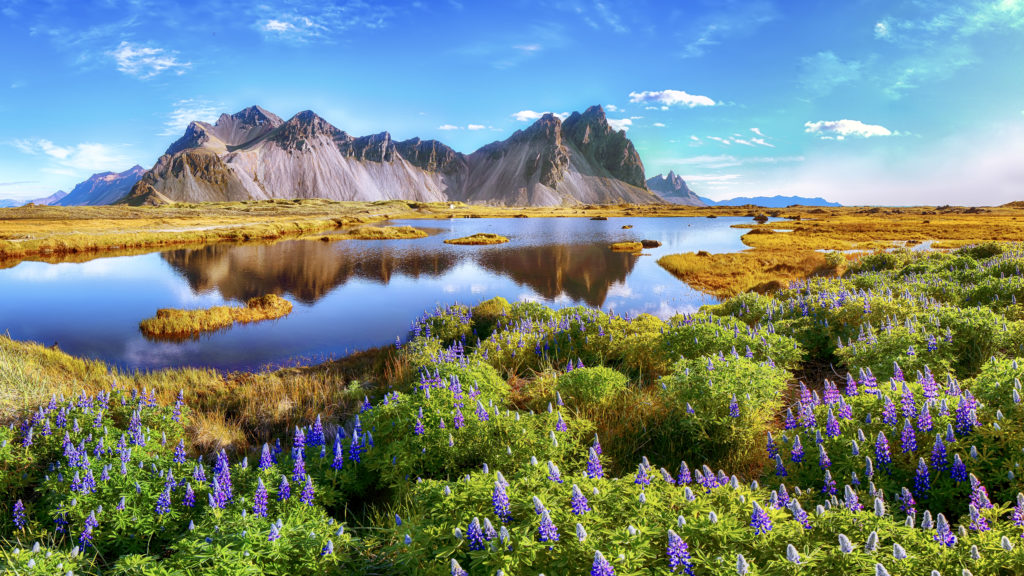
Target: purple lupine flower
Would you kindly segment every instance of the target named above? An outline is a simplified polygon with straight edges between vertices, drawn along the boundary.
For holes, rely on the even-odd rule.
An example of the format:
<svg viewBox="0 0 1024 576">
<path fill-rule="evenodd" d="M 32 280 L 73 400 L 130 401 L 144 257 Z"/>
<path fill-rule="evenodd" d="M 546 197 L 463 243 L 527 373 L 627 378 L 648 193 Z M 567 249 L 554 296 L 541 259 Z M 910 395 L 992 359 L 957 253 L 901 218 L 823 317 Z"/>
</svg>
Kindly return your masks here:
<svg viewBox="0 0 1024 576">
<path fill-rule="evenodd" d="M 777 491 L 778 499 L 776 506 L 778 510 L 785 507 L 790 503 L 790 498 L 785 484 L 780 484 Z"/>
<path fill-rule="evenodd" d="M 679 569 L 689 576 L 694 576 L 693 568 L 690 555 L 688 551 L 688 544 L 683 541 L 674 530 L 668 529 L 668 540 L 667 553 L 670 570 L 673 574 Z"/>
<path fill-rule="evenodd" d="M 643 489 L 650 485 L 650 479 L 648 475 L 647 470 L 643 463 L 638 466 L 638 470 L 635 479 L 633 483 L 639 485 Z"/>
<path fill-rule="evenodd" d="M 303 450 L 306 444 L 306 440 L 305 435 L 302 429 L 296 426 L 293 442 L 293 450 Z"/>
<path fill-rule="evenodd" d="M 462 413 L 460 408 L 456 407 L 455 410 L 453 420 L 453 424 L 456 430 L 461 429 L 465 424 L 465 419 Z"/>
<path fill-rule="evenodd" d="M 482 528 L 478 517 L 474 517 L 468 526 L 466 536 L 469 546 L 469 550 L 473 551 L 478 550 L 483 550 L 485 547 L 485 540 Z"/>
<path fill-rule="evenodd" d="M 594 449 L 590 448 L 588 452 L 588 457 L 586 469 L 586 477 L 593 479 L 601 478 L 604 476 L 603 467 L 601 463 L 600 458 Z"/>
<path fill-rule="evenodd" d="M 886 395 L 883 412 L 883 422 L 888 425 L 894 426 L 898 423 L 895 406 L 890 398 Z"/>
<path fill-rule="evenodd" d="M 425 432 L 425 428 L 423 422 L 421 418 L 417 418 L 414 427 L 414 435 L 419 436 L 423 435 Z"/>
<path fill-rule="evenodd" d="M 266 470 L 272 467 L 274 463 L 270 448 L 268 444 L 264 442 L 262 449 L 260 458 L 258 466 L 260 470 Z"/>
<path fill-rule="evenodd" d="M 891 456 L 888 441 L 884 433 L 880 431 L 877 436 L 874 450 L 875 452 L 875 459 L 881 467 L 888 471 L 889 465 L 891 461 Z"/>
<path fill-rule="evenodd" d="M 859 499 L 855 491 L 848 484 L 844 488 L 844 506 L 851 511 L 858 511 L 863 509 L 863 505 L 859 501 Z"/>
<path fill-rule="evenodd" d="M 276 523 L 271 525 L 268 537 L 268 542 L 273 542 L 277 540 L 281 537 L 280 533 L 280 529 Z"/>
<path fill-rule="evenodd" d="M 826 433 L 829 437 L 834 438 L 840 436 L 840 426 L 834 415 L 831 406 L 828 409 L 828 416 L 826 424 Z"/>
<path fill-rule="evenodd" d="M 505 486 L 500 481 L 495 481 L 494 488 L 492 492 L 492 502 L 495 514 L 501 521 L 506 523 L 511 522 L 512 518 L 510 510 L 510 505 L 509 498 L 506 492 Z"/>
<path fill-rule="evenodd" d="M 733 394 L 729 406 L 729 413 L 730 417 L 734 418 L 738 418 L 740 415 L 739 407 L 736 396 L 737 395 Z"/>
<path fill-rule="evenodd" d="M 992 508 L 993 506 L 988 496 L 987 490 L 973 474 L 971 474 L 970 478 L 972 489 L 970 500 L 979 510 L 984 509 Z"/>
<path fill-rule="evenodd" d="M 451 576 L 469 576 L 468 571 L 464 570 L 455 559 L 451 559 L 450 568 L 450 572 Z"/>
<path fill-rule="evenodd" d="M 477 418 L 481 422 L 485 422 L 489 420 L 489 415 L 487 411 L 484 407 L 480 400 L 477 400 L 477 406 L 475 410 L 475 414 Z"/>
<path fill-rule="evenodd" d="M 567 431 L 568 427 L 560 412 L 559 411 L 555 430 L 561 432 Z"/>
<path fill-rule="evenodd" d="M 755 531 L 755 535 L 759 535 L 766 534 L 772 530 L 772 522 L 766 511 L 762 509 L 760 505 L 754 500 L 750 525 Z"/>
<path fill-rule="evenodd" d="M 307 442 L 310 446 L 322 446 L 325 442 L 323 426 L 321 420 L 321 416 L 318 414 L 310 432 Z"/>
<path fill-rule="evenodd" d="M 931 466 L 940 472 L 946 471 L 949 467 L 946 446 L 942 439 L 941 435 L 936 435 L 936 438 L 930 458 Z"/>
<path fill-rule="evenodd" d="M 902 413 L 905 418 L 913 417 L 917 413 L 914 394 L 904 382 L 901 398 L 901 405 Z"/>
<path fill-rule="evenodd" d="M 898 381 L 896 382 L 901 382 L 905 381 L 904 374 L 901 368 L 895 360 L 893 363 L 893 372 L 894 370 L 893 380 Z"/>
<path fill-rule="evenodd" d="M 968 480 L 968 474 L 965 466 L 959 454 L 955 454 L 954 457 L 954 461 L 951 470 L 951 478 L 957 482 L 962 482 Z"/>
<path fill-rule="evenodd" d="M 682 460 L 679 470 L 677 480 L 677 485 L 684 486 L 690 484 L 692 481 L 692 477 L 691 472 L 686 462 Z"/>
<path fill-rule="evenodd" d="M 291 494 L 290 485 L 286 477 L 282 474 L 281 479 L 278 487 L 277 494 L 277 501 L 283 501 L 289 499 Z"/>
<path fill-rule="evenodd" d="M 615 572 L 612 566 L 602 554 L 600 551 L 595 551 L 594 561 L 590 572 L 591 576 L 615 576 Z"/>
<path fill-rule="evenodd" d="M 852 418 L 852 406 L 840 397 L 839 404 L 838 414 L 841 419 L 848 420 Z"/>
<path fill-rule="evenodd" d="M 349 460 L 358 463 L 361 459 L 361 454 L 365 451 L 365 447 L 360 438 L 360 434 L 354 430 L 352 436 L 352 440 L 349 447 Z"/>
<path fill-rule="evenodd" d="M 342 470 L 344 465 L 345 457 L 345 453 L 341 443 L 340 436 L 336 435 L 333 450 L 333 459 L 330 467 L 335 470 Z"/>
<path fill-rule="evenodd" d="M 800 441 L 799 435 L 796 435 L 791 449 L 790 458 L 794 463 L 802 463 L 804 456 L 804 450 Z"/>
<path fill-rule="evenodd" d="M 260 477 L 253 499 L 252 513 L 258 517 L 267 517 L 267 505 L 268 495 L 267 490 L 261 478 Z"/>
<path fill-rule="evenodd" d="M 171 503 L 171 492 L 169 486 L 164 488 L 164 489 L 159 496 L 156 503 L 155 510 L 158 515 L 162 515 L 170 511 Z"/>
<path fill-rule="evenodd" d="M 914 484 L 914 492 L 919 500 L 925 500 L 928 498 L 931 488 L 928 468 L 923 458 L 919 458 L 919 462 L 916 470 Z"/>
<path fill-rule="evenodd" d="M 592 442 L 592 447 L 594 451 L 597 455 L 602 455 L 602 448 L 597 434 L 595 434 L 593 444 Z"/>
<path fill-rule="evenodd" d="M 573 513 L 578 516 L 590 511 L 591 509 L 587 500 L 577 485 L 573 484 L 570 502 Z"/>
<path fill-rule="evenodd" d="M 786 416 L 784 423 L 784 429 L 788 430 L 793 429 L 797 427 L 797 423 L 793 414 L 792 409 L 788 408 Z"/>
<path fill-rule="evenodd" d="M 840 398 L 840 394 L 838 388 L 830 381 L 826 379 L 824 386 L 824 402 L 829 405 L 837 403 Z"/>
<path fill-rule="evenodd" d="M 1016 504 L 1011 517 L 1015 526 L 1020 527 L 1024 527 L 1024 495 L 1018 493 Z"/>
<path fill-rule="evenodd" d="M 292 482 L 296 483 L 301 482 L 306 475 L 305 461 L 302 450 L 293 450 L 293 467 Z"/>
<path fill-rule="evenodd" d="M 918 431 L 927 432 L 933 430 L 933 423 L 929 405 L 930 404 L 927 400 L 923 405 L 918 417 L 917 422 Z"/>
<path fill-rule="evenodd" d="M 186 456 L 184 442 L 182 438 L 176 446 L 173 458 L 173 462 L 177 464 L 183 464 L 186 460 Z"/>
<path fill-rule="evenodd" d="M 766 449 L 769 460 L 774 460 L 779 453 L 771 432 L 767 432 L 767 438 Z"/>
<path fill-rule="evenodd" d="M 914 452 L 917 448 L 914 428 L 909 419 L 906 419 L 901 434 L 901 453 Z"/>
<path fill-rule="evenodd" d="M 934 541 L 949 548 L 956 546 L 957 538 L 953 533 L 945 517 L 941 512 L 937 516 L 936 527 L 937 531 L 933 538 Z"/>
<path fill-rule="evenodd" d="M 206 483 L 207 479 L 204 464 L 200 461 L 194 466 L 193 473 L 193 479 L 197 482 L 202 483 Z"/>
<path fill-rule="evenodd" d="M 185 492 L 183 498 L 182 503 L 185 507 L 192 508 L 195 503 L 195 495 L 191 483 L 186 484 Z"/>
<path fill-rule="evenodd" d="M 312 506 L 313 504 L 315 492 L 311 477 L 307 475 L 305 478 L 306 480 L 304 487 L 300 495 L 300 502 L 308 506 Z"/>
<path fill-rule="evenodd" d="M 846 390 L 845 392 L 848 397 L 857 396 L 858 394 L 857 382 L 849 372 L 848 373 L 846 379 Z"/>
<path fill-rule="evenodd" d="M 830 470 L 826 470 L 823 479 L 823 486 L 821 490 L 822 494 L 826 495 L 826 496 L 835 494 L 837 490 L 837 485 L 831 474 Z"/>
<path fill-rule="evenodd" d="M 961 435 L 965 435 L 971 432 L 974 426 L 974 419 L 972 415 L 972 410 L 970 402 L 964 396 L 960 396 L 959 402 L 955 411 L 955 424 L 956 432 Z"/>
<path fill-rule="evenodd" d="M 991 528 L 989 524 L 988 519 L 981 515 L 979 508 L 973 504 L 969 504 L 970 522 L 968 528 L 972 530 L 980 532 L 989 531 Z"/>
<path fill-rule="evenodd" d="M 541 512 L 541 520 L 538 530 L 538 542 L 557 542 L 559 538 L 558 530 L 551 519 L 548 511 L 546 509 Z"/>
<path fill-rule="evenodd" d="M 320 554 L 321 557 L 334 554 L 334 547 L 333 540 L 328 540 L 326 544 L 323 547 Z"/>
<path fill-rule="evenodd" d="M 561 478 L 560 471 L 556 464 L 549 460 L 547 464 L 548 470 L 548 479 L 554 482 L 558 483 L 562 483 L 563 481 Z"/>
<path fill-rule="evenodd" d="M 819 445 L 819 467 L 824 470 L 829 468 L 831 465 L 831 461 L 824 446 L 825 445 Z"/>
<path fill-rule="evenodd" d="M 901 491 L 897 496 L 897 498 L 900 502 L 901 509 L 907 516 L 914 517 L 916 514 L 916 502 L 910 490 L 905 487 L 903 487 Z"/>
<path fill-rule="evenodd" d="M 779 477 L 785 477 L 789 474 L 786 469 L 780 456 L 776 454 L 775 459 L 776 464 L 775 467 L 775 475 Z"/>
<path fill-rule="evenodd" d="M 789 508 L 795 520 L 799 523 L 806 529 L 811 529 L 812 526 L 809 519 L 807 512 L 803 509 L 798 500 L 794 499 L 790 501 Z"/>
<path fill-rule="evenodd" d="M 25 512 L 25 508 L 20 498 L 15 504 L 13 508 L 13 521 L 16 529 L 23 530 L 27 524 L 27 518 Z"/>
</svg>

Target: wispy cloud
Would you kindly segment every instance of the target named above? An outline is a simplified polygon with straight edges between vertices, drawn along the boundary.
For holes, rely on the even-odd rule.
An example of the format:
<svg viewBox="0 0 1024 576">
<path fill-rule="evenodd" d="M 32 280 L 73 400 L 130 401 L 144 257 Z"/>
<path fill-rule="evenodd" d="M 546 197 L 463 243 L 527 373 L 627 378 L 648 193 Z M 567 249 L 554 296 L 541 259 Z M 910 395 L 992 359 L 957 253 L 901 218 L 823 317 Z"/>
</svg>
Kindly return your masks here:
<svg viewBox="0 0 1024 576">
<path fill-rule="evenodd" d="M 183 99 L 174 103 L 173 108 L 164 124 L 164 129 L 159 135 L 164 136 L 173 136 L 180 135 L 192 121 L 213 122 L 220 116 L 220 108 L 208 101 L 196 99 Z"/>
<path fill-rule="evenodd" d="M 667 109 L 672 106 L 677 106 L 693 108 L 697 107 L 712 106 L 716 105 L 715 101 L 707 96 L 690 94 L 681 90 L 661 90 L 656 91 L 630 92 L 629 97 L 631 103 L 636 103 L 657 105 L 662 107 L 662 109 Z"/>
<path fill-rule="evenodd" d="M 569 113 L 565 113 L 539 112 L 531 110 L 522 110 L 511 115 L 516 121 L 525 122 L 534 121 L 539 119 L 546 114 L 553 114 L 557 117 L 562 120 L 566 119 L 569 115 Z"/>
<path fill-rule="evenodd" d="M 183 74 L 193 65 L 189 62 L 179 61 L 176 52 L 169 52 L 164 49 L 152 47 L 126 41 L 122 41 L 116 48 L 107 54 L 115 60 L 118 70 L 128 75 L 143 79 L 155 77 L 166 71 L 179 75 Z"/>
<path fill-rule="evenodd" d="M 839 86 L 860 79 L 862 66 L 861 62 L 854 60 L 844 61 L 831 51 L 825 51 L 801 59 L 801 68 L 798 82 L 801 88 L 812 98 L 822 97 L 830 93 Z"/>
<path fill-rule="evenodd" d="M 0 182 L 0 187 L 8 187 L 25 185 L 38 183 L 38 181 L 11 181 L 9 182 Z"/>
<path fill-rule="evenodd" d="M 449 124 L 445 124 L 438 126 L 438 130 L 446 131 L 450 131 L 459 130 L 460 128 L 461 127 L 455 125 Z"/>
<path fill-rule="evenodd" d="M 570 37 L 560 24 L 550 22 L 507 33 L 496 33 L 495 38 L 461 46 L 451 51 L 455 54 L 485 61 L 487 65 L 500 70 L 513 68 L 553 50 L 563 47 L 568 43 Z"/>
<path fill-rule="evenodd" d="M 881 136 L 890 136 L 895 133 L 883 126 L 867 124 L 857 120 L 841 119 L 843 120 L 809 122 L 805 122 L 805 132 L 818 135 L 823 139 L 843 140 L 851 136 L 866 138 Z"/>
<path fill-rule="evenodd" d="M 618 131 L 628 131 L 632 124 L 632 120 L 629 118 L 617 119 L 607 118 L 607 122 L 612 129 Z"/>
<path fill-rule="evenodd" d="M 254 26 L 267 40 L 295 43 L 320 42 L 333 42 L 338 40 L 342 33 L 355 29 L 380 29 L 386 27 L 395 14 L 393 8 L 381 2 L 370 2 L 362 0 L 330 1 L 296 0 L 281 5 L 261 4 L 256 7 L 257 16 Z"/>
<path fill-rule="evenodd" d="M 653 127 L 657 127 L 662 128 L 667 126 L 663 123 L 659 122 L 656 122 L 652 124 Z"/>
<path fill-rule="evenodd" d="M 70 175 L 99 172 L 126 168 L 132 164 L 131 158 L 123 151 L 124 146 L 113 146 L 89 142 L 72 145 L 59 145 L 47 139 L 18 139 L 10 143 L 25 154 L 47 157 L 51 165 L 45 170 L 52 173 Z"/>
<path fill-rule="evenodd" d="M 679 40 L 683 43 L 682 58 L 702 57 L 710 48 L 721 44 L 734 37 L 748 34 L 776 18 L 777 12 L 773 4 L 766 0 L 756 0 L 752 2 L 743 2 L 736 0 L 727 0 L 720 3 L 718 9 L 698 18 L 683 32 L 679 33 Z"/>
</svg>

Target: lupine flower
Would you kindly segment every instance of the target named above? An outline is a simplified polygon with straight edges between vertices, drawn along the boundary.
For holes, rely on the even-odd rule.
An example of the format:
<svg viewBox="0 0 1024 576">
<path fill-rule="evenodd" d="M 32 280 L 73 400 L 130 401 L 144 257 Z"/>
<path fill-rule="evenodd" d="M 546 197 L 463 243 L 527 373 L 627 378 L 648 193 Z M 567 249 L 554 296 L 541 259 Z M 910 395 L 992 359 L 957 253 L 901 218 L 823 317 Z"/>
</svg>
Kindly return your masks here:
<svg viewBox="0 0 1024 576">
<path fill-rule="evenodd" d="M 682 461 L 680 465 L 677 481 L 678 485 L 687 485 L 692 482 L 692 476 L 689 468 L 686 462 Z"/>
<path fill-rule="evenodd" d="M 592 447 L 594 451 L 597 455 L 602 455 L 602 448 L 597 434 L 595 434 L 593 444 L 592 442 Z"/>
<path fill-rule="evenodd" d="M 936 438 L 930 458 L 931 466 L 940 472 L 947 470 L 949 466 L 946 447 L 940 435 L 936 435 Z"/>
<path fill-rule="evenodd" d="M 775 469 L 775 475 L 779 477 L 785 477 L 789 474 L 786 469 L 780 456 L 776 454 L 775 459 L 776 464 Z"/>
<path fill-rule="evenodd" d="M 669 563 L 670 571 L 674 573 L 681 568 L 681 571 L 689 576 L 693 576 L 693 568 L 690 555 L 688 549 L 688 544 L 682 540 L 674 530 L 668 529 L 668 543 L 667 552 Z"/>
<path fill-rule="evenodd" d="M 487 411 L 479 400 L 477 400 L 477 407 L 475 413 L 479 421 L 484 422 L 489 421 L 489 415 Z"/>
<path fill-rule="evenodd" d="M 600 458 L 594 449 L 590 448 L 588 452 L 588 457 L 586 469 L 586 473 L 587 477 L 593 479 L 602 478 L 604 475 L 603 469 Z"/>
<path fill-rule="evenodd" d="M 571 497 L 570 500 L 571 507 L 575 515 L 581 515 L 591 510 L 591 509 L 587 500 L 577 485 L 573 484 Z"/>
<path fill-rule="evenodd" d="M 313 483 L 311 477 L 307 475 L 305 484 L 300 496 L 300 502 L 308 506 L 312 506 L 313 504 L 315 493 Z"/>
<path fill-rule="evenodd" d="M 635 478 L 634 483 L 638 485 L 643 489 L 650 485 L 650 479 L 647 473 L 646 467 L 641 463 L 638 467 L 638 471 Z"/>
<path fill-rule="evenodd" d="M 844 506 L 851 511 L 858 511 L 863 509 L 863 505 L 859 501 L 859 499 L 855 491 L 847 484 L 844 488 Z"/>
<path fill-rule="evenodd" d="M 801 443 L 799 435 L 796 435 L 791 450 L 790 458 L 793 462 L 798 463 L 802 463 L 804 455 L 804 451 Z"/>
<path fill-rule="evenodd" d="M 769 460 L 774 460 L 778 453 L 778 449 L 775 443 L 771 432 L 767 432 L 767 439 L 766 448 Z"/>
<path fill-rule="evenodd" d="M 605 558 L 600 551 L 595 551 L 595 555 L 593 565 L 591 571 L 591 576 L 614 576 L 615 572 L 612 566 Z"/>
<path fill-rule="evenodd" d="M 567 431 L 568 429 L 567 423 L 565 421 L 562 417 L 561 413 L 559 412 L 555 430 L 561 432 Z"/>
<path fill-rule="evenodd" d="M 328 540 L 322 549 L 320 555 L 321 557 L 334 554 L 334 547 L 333 540 Z"/>
<path fill-rule="evenodd" d="M 836 483 L 832 476 L 830 471 L 826 469 L 823 479 L 823 486 L 821 490 L 822 494 L 827 495 L 831 495 L 836 493 L 837 487 Z"/>
<path fill-rule="evenodd" d="M 577 523 L 576 528 L 576 536 L 580 542 L 584 542 L 588 535 L 584 527 L 579 523 Z"/>
<path fill-rule="evenodd" d="M 789 508 L 795 520 L 799 523 L 806 529 L 811 529 L 811 524 L 807 512 L 803 509 L 798 500 L 794 499 L 789 502 Z"/>
<path fill-rule="evenodd" d="M 469 548 L 471 551 L 476 550 L 483 550 L 485 547 L 485 541 L 483 532 L 478 518 L 475 516 L 468 526 L 466 538 L 469 544 Z"/>
<path fill-rule="evenodd" d="M 791 544 L 787 544 L 786 554 L 787 560 L 795 564 L 800 564 L 800 556 L 796 548 Z"/>
<path fill-rule="evenodd" d="M 468 572 L 462 568 L 458 562 L 452 558 L 450 566 L 450 572 L 451 576 L 468 576 Z"/>
<path fill-rule="evenodd" d="M 991 529 L 987 518 L 981 515 L 979 508 L 974 503 L 969 504 L 970 522 L 969 529 L 981 532 L 990 530 Z"/>
<path fill-rule="evenodd" d="M 180 439 L 174 451 L 173 462 L 177 464 L 183 464 L 186 460 L 184 441 Z"/>
<path fill-rule="evenodd" d="M 933 540 L 949 548 L 951 548 L 957 544 L 957 538 L 953 533 L 946 519 L 941 512 L 937 516 L 936 527 L 937 531 L 933 538 Z"/>
<path fill-rule="evenodd" d="M 331 468 L 335 470 L 343 470 L 345 458 L 345 453 L 341 443 L 341 437 L 336 435 L 333 450 L 333 457 L 331 465 Z"/>
<path fill-rule="evenodd" d="M 13 508 L 13 520 L 15 527 L 19 530 L 24 529 L 27 523 L 27 520 L 25 512 L 25 508 L 20 498 L 15 504 Z"/>
<path fill-rule="evenodd" d="M 924 500 L 928 498 L 931 487 L 928 468 L 923 458 L 919 458 L 919 462 L 916 471 L 914 485 L 914 492 L 920 500 Z"/>
<path fill-rule="evenodd" d="M 195 495 L 191 483 L 186 484 L 185 493 L 183 497 L 182 503 L 185 507 L 192 508 L 195 502 Z"/>
<path fill-rule="evenodd" d="M 268 542 L 274 542 L 280 538 L 280 529 L 276 523 L 271 525 L 270 530 L 268 537 Z"/>
<path fill-rule="evenodd" d="M 289 499 L 291 492 L 290 485 L 286 477 L 282 474 L 281 479 L 278 487 L 277 494 L 277 501 L 283 501 Z"/>
<path fill-rule="evenodd" d="M 797 427 L 797 423 L 795 419 L 791 409 L 787 409 L 786 417 L 784 423 L 784 429 L 788 430 L 793 429 Z"/>
<path fill-rule="evenodd" d="M 258 484 L 253 499 L 252 513 L 258 517 L 267 517 L 267 502 L 268 496 L 267 491 L 262 479 L 258 479 Z"/>
<path fill-rule="evenodd" d="M 851 542 L 846 535 L 841 533 L 838 537 L 840 551 L 845 554 L 849 554 L 853 551 L 853 547 Z"/>
<path fill-rule="evenodd" d="M 909 419 L 906 419 L 901 434 L 901 452 L 904 453 L 912 452 L 916 450 L 916 438 L 914 429 Z"/>
<path fill-rule="evenodd" d="M 548 479 L 554 482 L 558 483 L 562 483 L 563 481 L 561 478 L 560 471 L 556 464 L 552 461 L 549 460 L 547 464 L 548 470 Z"/>
<path fill-rule="evenodd" d="M 557 528 L 552 521 L 546 508 L 541 514 L 541 521 L 538 530 L 539 536 L 538 540 L 541 542 L 556 542 L 559 540 L 559 536 Z"/>
<path fill-rule="evenodd" d="M 883 422 L 888 425 L 892 426 L 896 425 L 897 421 L 896 409 L 891 399 L 886 395 L 883 411 Z"/>
<path fill-rule="evenodd" d="M 455 429 L 458 430 L 462 428 L 465 424 L 465 419 L 460 409 L 461 408 L 456 407 L 454 412 L 453 423 Z"/>
<path fill-rule="evenodd" d="M 824 470 L 829 468 L 831 465 L 831 461 L 825 449 L 824 445 L 819 445 L 819 467 Z"/>
<path fill-rule="evenodd" d="M 760 505 L 754 500 L 750 525 L 755 531 L 755 535 L 766 534 L 772 530 L 772 522 L 766 511 L 762 509 Z"/>
<path fill-rule="evenodd" d="M 510 510 L 510 505 L 508 496 L 505 490 L 505 486 L 496 480 L 492 495 L 492 502 L 495 514 L 502 522 L 511 522 L 512 518 Z"/>
<path fill-rule="evenodd" d="M 993 506 L 988 496 L 987 490 L 973 474 L 971 474 L 970 479 L 972 487 L 972 492 L 970 498 L 971 503 L 975 505 L 979 510 L 984 509 L 992 508 Z"/>
<path fill-rule="evenodd" d="M 1016 506 L 1013 511 L 1012 516 L 1012 520 L 1017 527 L 1024 527 L 1024 494 L 1018 493 L 1016 501 Z"/>
<path fill-rule="evenodd" d="M 891 461 L 891 456 L 888 441 L 883 432 L 880 431 L 877 436 L 875 447 L 875 459 L 878 463 L 881 466 L 887 470 Z"/>
<path fill-rule="evenodd" d="M 733 394 L 729 406 L 729 413 L 730 417 L 734 418 L 738 418 L 740 416 L 739 407 L 735 394 Z"/>
<path fill-rule="evenodd" d="M 952 479 L 958 482 L 962 482 L 968 480 L 968 474 L 965 466 L 959 454 L 955 454 L 954 457 L 954 461 L 951 470 L 951 475 Z"/>
<path fill-rule="evenodd" d="M 171 504 L 170 491 L 170 487 L 168 486 L 162 491 L 157 500 L 155 508 L 157 514 L 162 515 L 170 511 Z"/>
<path fill-rule="evenodd" d="M 905 486 L 897 496 L 897 498 L 900 502 L 901 509 L 908 517 L 912 517 L 916 516 L 916 502 L 912 494 Z"/>
</svg>

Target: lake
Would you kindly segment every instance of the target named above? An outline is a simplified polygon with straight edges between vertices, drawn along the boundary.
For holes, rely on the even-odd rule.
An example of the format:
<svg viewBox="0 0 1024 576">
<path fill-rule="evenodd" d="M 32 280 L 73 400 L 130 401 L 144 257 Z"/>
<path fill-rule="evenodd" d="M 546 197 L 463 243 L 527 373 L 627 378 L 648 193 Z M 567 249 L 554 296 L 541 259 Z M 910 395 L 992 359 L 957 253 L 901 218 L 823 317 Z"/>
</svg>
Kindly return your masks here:
<svg viewBox="0 0 1024 576">
<path fill-rule="evenodd" d="M 689 251 L 734 252 L 746 248 L 739 239 L 744 230 L 729 227 L 748 218 L 622 218 L 597 221 L 580 218 L 405 220 L 388 224 L 416 226 L 431 231 L 429 238 L 411 240 L 322 242 L 317 240 L 291 240 L 268 244 L 221 244 L 131 256 L 100 258 L 80 263 L 23 262 L 0 272 L 0 329 L 16 339 L 55 344 L 70 354 L 99 359 L 124 368 L 151 369 L 181 365 L 233 370 L 320 362 L 359 350 L 405 340 L 411 321 L 434 306 L 457 302 L 471 305 L 499 295 L 511 301 L 537 301 L 556 307 L 584 304 L 631 317 L 645 312 L 664 318 L 716 302 L 715 298 L 692 289 L 657 265 L 660 255 Z M 139 332 L 138 323 L 162 308 L 191 308 L 236 303 L 267 293 L 276 293 L 294 302 L 294 312 L 282 319 L 232 328 L 181 342 L 151 342 Z M 494 246 L 450 246 L 443 240 L 487 231 L 510 237 L 510 243 Z M 663 245 L 638 255 L 612 252 L 607 246 L 614 241 L 657 239 Z"/>
</svg>

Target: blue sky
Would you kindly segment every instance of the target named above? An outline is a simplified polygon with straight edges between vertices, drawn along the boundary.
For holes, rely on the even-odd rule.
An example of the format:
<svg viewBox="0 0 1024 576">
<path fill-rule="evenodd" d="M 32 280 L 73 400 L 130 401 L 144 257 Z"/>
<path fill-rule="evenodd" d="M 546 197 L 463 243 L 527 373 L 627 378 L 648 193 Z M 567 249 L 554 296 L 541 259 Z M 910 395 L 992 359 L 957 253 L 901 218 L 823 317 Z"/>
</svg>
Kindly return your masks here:
<svg viewBox="0 0 1024 576">
<path fill-rule="evenodd" d="M 767 194 L 802 194 L 861 204 L 995 204 L 1024 197 L 1024 0 L 791 2 L 710 0 L 681 2 L 540 0 L 400 2 L 384 1 L 228 0 L 176 3 L 141 0 L 0 0 L 0 198 L 30 198 L 69 188 L 93 172 L 151 165 L 192 119 L 209 120 L 257 103 L 285 118 L 309 108 L 355 136 L 388 130 L 396 138 L 437 138 L 466 153 L 524 127 L 540 112 L 566 113 L 599 103 L 637 145 L 649 176 L 675 169 L 697 192 L 714 198 Z"/>
</svg>

